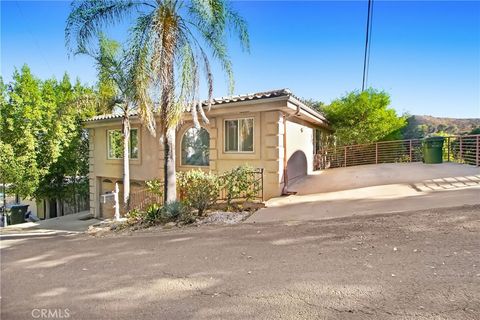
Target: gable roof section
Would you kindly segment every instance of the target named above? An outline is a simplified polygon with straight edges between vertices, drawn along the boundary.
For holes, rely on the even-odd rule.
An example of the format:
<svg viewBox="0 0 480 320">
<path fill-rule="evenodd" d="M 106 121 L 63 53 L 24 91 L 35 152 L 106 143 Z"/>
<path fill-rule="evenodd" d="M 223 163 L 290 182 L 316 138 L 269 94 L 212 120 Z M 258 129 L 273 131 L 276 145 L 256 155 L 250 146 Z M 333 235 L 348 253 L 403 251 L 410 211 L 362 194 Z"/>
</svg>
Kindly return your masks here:
<svg viewBox="0 0 480 320">
<path fill-rule="evenodd" d="M 328 122 L 323 115 L 314 109 L 306 105 L 288 89 L 284 88 L 285 89 L 274 90 L 256 93 L 240 95 L 236 95 L 212 99 L 211 105 L 219 108 L 223 105 L 227 106 L 229 104 L 233 103 L 238 104 L 244 102 L 259 100 L 268 100 L 268 99 L 285 97 L 286 100 L 289 100 L 305 111 L 318 119 L 328 125 Z M 113 114 L 99 115 L 86 120 L 85 122 L 93 122 L 105 120 L 120 119 L 123 115 L 116 113 L 118 114 Z M 138 116 L 138 112 L 132 112 L 130 116 Z M 209 101 L 204 101 L 202 106 L 207 106 Z"/>
</svg>

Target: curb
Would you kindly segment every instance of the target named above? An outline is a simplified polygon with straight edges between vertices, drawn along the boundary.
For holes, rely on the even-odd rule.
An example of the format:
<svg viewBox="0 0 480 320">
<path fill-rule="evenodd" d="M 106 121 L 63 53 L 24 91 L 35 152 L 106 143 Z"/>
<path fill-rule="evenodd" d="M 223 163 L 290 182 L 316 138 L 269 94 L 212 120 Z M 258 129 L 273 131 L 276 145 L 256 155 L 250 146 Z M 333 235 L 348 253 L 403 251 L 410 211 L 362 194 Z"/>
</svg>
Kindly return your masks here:
<svg viewBox="0 0 480 320">
<path fill-rule="evenodd" d="M 0 240 L 16 239 L 27 238 L 34 238 L 49 237 L 58 236 L 73 235 L 82 233 L 83 232 L 69 231 L 58 231 L 50 230 L 46 232 L 28 232 L 18 233 L 4 234 L 0 234 Z"/>
</svg>

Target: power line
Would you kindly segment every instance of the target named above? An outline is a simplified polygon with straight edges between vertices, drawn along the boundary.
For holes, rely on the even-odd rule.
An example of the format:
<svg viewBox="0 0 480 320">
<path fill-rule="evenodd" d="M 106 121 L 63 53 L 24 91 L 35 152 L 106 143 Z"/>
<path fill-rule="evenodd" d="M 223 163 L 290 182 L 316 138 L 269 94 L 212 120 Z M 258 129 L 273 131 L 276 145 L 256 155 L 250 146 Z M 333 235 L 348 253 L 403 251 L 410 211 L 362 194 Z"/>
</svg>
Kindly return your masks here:
<svg viewBox="0 0 480 320">
<path fill-rule="evenodd" d="M 362 91 L 364 91 L 367 83 L 368 77 L 368 73 L 370 57 L 371 36 L 372 32 L 373 10 L 373 0 L 368 0 L 368 8 L 366 28 L 366 33 L 365 48 L 364 55 L 363 74 L 362 87 Z"/>
<path fill-rule="evenodd" d="M 373 27 L 372 28 L 373 23 L 374 9 L 373 1 L 375 0 L 372 0 L 371 10 L 370 19 L 370 23 L 369 42 L 367 58 L 367 64 L 365 82 L 365 87 L 369 86 L 368 85 L 369 72 L 370 68 L 369 69 L 370 61 L 370 55 L 372 43 Z"/>
</svg>

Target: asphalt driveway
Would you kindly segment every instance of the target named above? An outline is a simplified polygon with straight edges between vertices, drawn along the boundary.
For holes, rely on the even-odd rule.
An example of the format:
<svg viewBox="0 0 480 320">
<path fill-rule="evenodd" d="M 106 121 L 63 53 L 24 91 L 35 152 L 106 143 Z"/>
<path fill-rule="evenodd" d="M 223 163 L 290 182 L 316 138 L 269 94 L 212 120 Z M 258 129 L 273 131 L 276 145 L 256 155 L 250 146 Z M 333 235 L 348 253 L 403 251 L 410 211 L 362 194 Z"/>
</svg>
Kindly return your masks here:
<svg viewBox="0 0 480 320">
<path fill-rule="evenodd" d="M 1 240 L 1 319 L 37 319 L 42 310 L 71 319 L 349 319 L 478 319 L 480 309 L 480 205 L 409 213 L 354 217 L 324 221 L 242 224 L 229 227 L 195 227 L 168 231 L 157 230 L 126 235 L 97 238 L 84 235 L 60 236 L 37 239 Z"/>
</svg>

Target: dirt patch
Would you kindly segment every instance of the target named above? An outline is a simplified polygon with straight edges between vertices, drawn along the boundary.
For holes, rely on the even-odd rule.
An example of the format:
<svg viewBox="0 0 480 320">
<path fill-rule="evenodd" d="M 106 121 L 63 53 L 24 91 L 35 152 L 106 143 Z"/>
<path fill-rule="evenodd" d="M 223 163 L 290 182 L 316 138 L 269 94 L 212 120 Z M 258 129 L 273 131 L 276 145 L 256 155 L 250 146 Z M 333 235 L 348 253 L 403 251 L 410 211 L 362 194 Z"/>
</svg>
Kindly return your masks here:
<svg viewBox="0 0 480 320">
<path fill-rule="evenodd" d="M 156 231 L 195 227 L 210 225 L 233 225 L 241 223 L 249 217 L 254 212 L 250 211 L 233 212 L 221 211 L 214 211 L 206 214 L 205 216 L 199 217 L 192 223 L 186 223 L 182 221 L 170 222 L 163 224 L 154 225 L 148 224 L 139 224 L 129 225 L 125 219 L 119 221 L 110 220 L 105 220 L 89 227 L 86 233 L 92 236 L 103 237 L 113 235 L 131 234 L 136 232 L 149 231 Z"/>
</svg>

